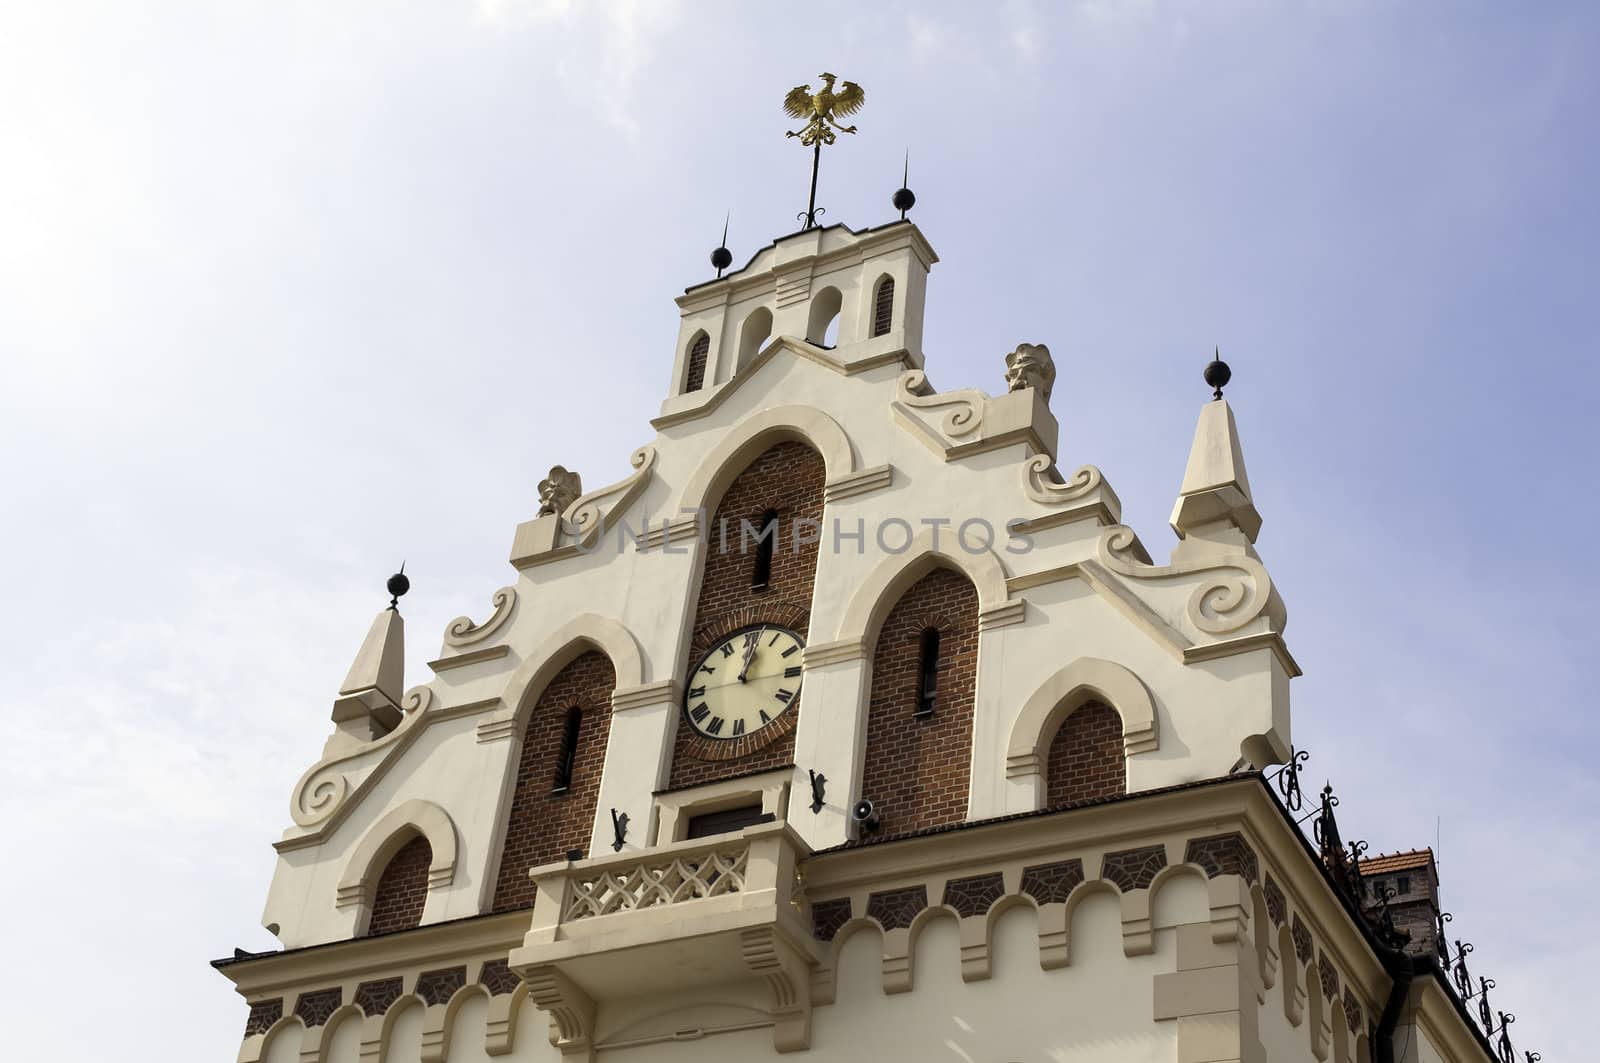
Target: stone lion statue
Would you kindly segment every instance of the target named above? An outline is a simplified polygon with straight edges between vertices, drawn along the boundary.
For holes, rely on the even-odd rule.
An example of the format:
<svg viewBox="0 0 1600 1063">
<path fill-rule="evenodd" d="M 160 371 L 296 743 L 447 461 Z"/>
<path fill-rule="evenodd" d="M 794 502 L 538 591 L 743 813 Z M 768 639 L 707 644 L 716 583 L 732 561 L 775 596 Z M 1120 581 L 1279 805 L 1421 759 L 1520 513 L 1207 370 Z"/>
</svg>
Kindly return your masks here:
<svg viewBox="0 0 1600 1063">
<path fill-rule="evenodd" d="M 538 488 L 540 503 L 539 516 L 563 513 L 582 493 L 581 477 L 577 473 L 568 470 L 561 465 L 551 467 L 548 477 L 539 483 Z"/>
<path fill-rule="evenodd" d="M 1010 392 L 1029 387 L 1037 388 L 1044 400 L 1049 401 L 1056 373 L 1049 350 L 1045 345 L 1023 343 L 1005 357 L 1006 372 L 1005 377 Z"/>
</svg>

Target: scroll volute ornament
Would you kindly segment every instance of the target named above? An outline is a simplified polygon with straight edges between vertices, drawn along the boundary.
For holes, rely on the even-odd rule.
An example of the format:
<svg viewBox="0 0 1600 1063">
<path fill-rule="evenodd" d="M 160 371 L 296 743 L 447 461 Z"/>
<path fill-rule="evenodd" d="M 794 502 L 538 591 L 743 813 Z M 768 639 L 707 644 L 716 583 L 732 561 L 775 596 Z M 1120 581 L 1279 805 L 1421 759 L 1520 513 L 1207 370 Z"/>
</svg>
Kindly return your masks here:
<svg viewBox="0 0 1600 1063">
<path fill-rule="evenodd" d="M 497 590 L 492 598 L 493 612 L 483 623 L 477 623 L 467 616 L 457 617 L 448 625 L 444 637 L 445 645 L 456 647 L 469 645 L 486 639 L 506 623 L 516 602 L 517 591 L 513 585 Z"/>
<path fill-rule="evenodd" d="M 1273 620 L 1274 630 L 1281 630 L 1285 619 L 1282 606 L 1265 567 L 1257 558 L 1242 554 L 1175 562 L 1164 567 L 1147 564 L 1137 557 L 1137 538 L 1129 527 L 1119 525 L 1103 530 L 1098 545 L 1098 558 L 1106 567 L 1122 576 L 1137 580 L 1160 580 L 1199 575 L 1187 604 L 1187 618 L 1201 632 L 1217 635 L 1238 630 L 1265 613 Z"/>
<path fill-rule="evenodd" d="M 541 505 L 537 515 L 542 516 L 561 513 L 582 495 L 581 477 L 576 473 L 558 465 L 551 467 L 548 477 L 539 483 L 538 490 Z"/>
<path fill-rule="evenodd" d="M 1006 372 L 1005 377 L 1009 391 L 1016 391 L 1031 387 L 1036 389 L 1044 400 L 1049 400 L 1057 372 L 1047 345 L 1023 343 L 1005 357 Z"/>
</svg>

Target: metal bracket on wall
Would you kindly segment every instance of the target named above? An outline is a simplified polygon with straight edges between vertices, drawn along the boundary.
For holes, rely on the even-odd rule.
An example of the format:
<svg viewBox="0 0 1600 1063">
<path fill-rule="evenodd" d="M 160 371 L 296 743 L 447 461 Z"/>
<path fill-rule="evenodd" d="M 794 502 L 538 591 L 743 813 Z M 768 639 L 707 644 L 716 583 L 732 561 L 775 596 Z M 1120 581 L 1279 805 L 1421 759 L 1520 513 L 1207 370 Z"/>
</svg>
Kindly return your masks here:
<svg viewBox="0 0 1600 1063">
<path fill-rule="evenodd" d="M 814 814 L 819 813 L 824 805 L 824 797 L 826 781 L 826 777 L 818 773 L 813 769 L 808 769 L 812 796 L 812 801 L 810 807 Z"/>
</svg>

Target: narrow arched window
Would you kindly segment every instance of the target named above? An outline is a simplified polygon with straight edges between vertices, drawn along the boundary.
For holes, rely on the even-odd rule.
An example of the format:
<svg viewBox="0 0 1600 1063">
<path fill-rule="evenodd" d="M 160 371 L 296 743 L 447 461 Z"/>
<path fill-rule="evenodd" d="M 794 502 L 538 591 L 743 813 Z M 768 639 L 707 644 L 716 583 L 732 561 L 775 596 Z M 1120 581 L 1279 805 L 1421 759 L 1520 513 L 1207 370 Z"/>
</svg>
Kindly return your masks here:
<svg viewBox="0 0 1600 1063">
<path fill-rule="evenodd" d="M 809 343 L 830 350 L 837 344 L 839 323 L 842 307 L 842 295 L 836 287 L 828 286 L 817 293 L 813 299 L 809 313 L 806 338 Z"/>
<path fill-rule="evenodd" d="M 574 706 L 567 711 L 558 757 L 552 792 L 564 792 L 570 787 L 576 758 L 577 747 L 582 718 L 582 711 L 580 707 Z"/>
<path fill-rule="evenodd" d="M 878 286 L 875 297 L 872 333 L 873 337 L 885 335 L 891 330 L 895 283 L 893 277 L 885 277 Z"/>
<path fill-rule="evenodd" d="M 777 514 L 775 510 L 768 510 L 761 515 L 756 543 L 755 558 L 751 585 L 754 590 L 766 589 L 770 581 L 774 547 L 777 536 Z"/>
<path fill-rule="evenodd" d="M 921 638 L 919 679 L 917 705 L 914 714 L 919 717 L 931 716 L 934 710 L 937 688 L 937 676 L 940 657 L 940 633 L 937 628 L 928 628 L 923 631 Z"/>
<path fill-rule="evenodd" d="M 700 390 L 704 385 L 709 349 L 709 335 L 702 331 L 693 340 L 689 351 L 684 392 L 692 392 Z"/>
<path fill-rule="evenodd" d="M 765 307 L 760 307 L 750 313 L 741 326 L 739 352 L 735 372 L 742 370 L 753 361 L 772 332 L 773 324 L 773 316 L 771 310 Z"/>
</svg>

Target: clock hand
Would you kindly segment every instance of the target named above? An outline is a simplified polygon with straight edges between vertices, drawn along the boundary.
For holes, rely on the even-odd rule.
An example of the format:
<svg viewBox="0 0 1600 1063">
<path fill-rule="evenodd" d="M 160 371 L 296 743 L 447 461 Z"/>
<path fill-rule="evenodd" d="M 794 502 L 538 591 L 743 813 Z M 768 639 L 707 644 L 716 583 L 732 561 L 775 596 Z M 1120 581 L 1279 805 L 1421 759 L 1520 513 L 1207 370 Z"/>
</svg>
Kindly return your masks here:
<svg viewBox="0 0 1600 1063">
<path fill-rule="evenodd" d="M 740 670 L 737 677 L 739 682 L 746 682 L 746 675 L 761 638 L 765 630 L 765 625 L 757 633 L 755 638 L 747 645 Z"/>
</svg>

